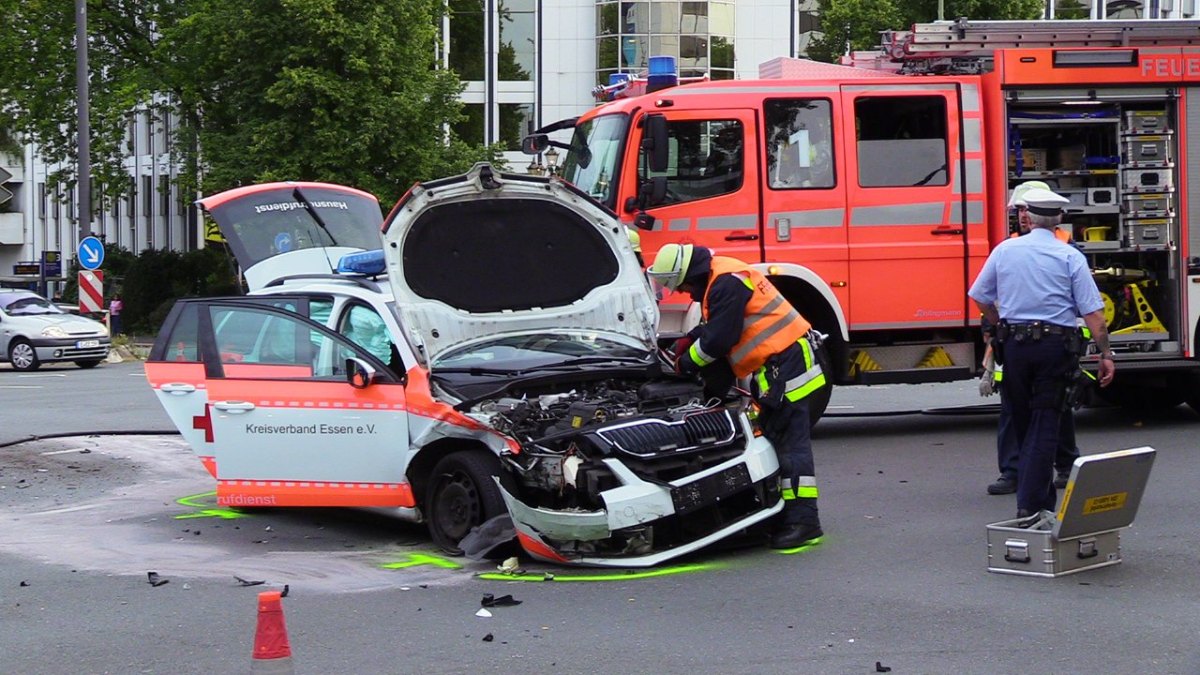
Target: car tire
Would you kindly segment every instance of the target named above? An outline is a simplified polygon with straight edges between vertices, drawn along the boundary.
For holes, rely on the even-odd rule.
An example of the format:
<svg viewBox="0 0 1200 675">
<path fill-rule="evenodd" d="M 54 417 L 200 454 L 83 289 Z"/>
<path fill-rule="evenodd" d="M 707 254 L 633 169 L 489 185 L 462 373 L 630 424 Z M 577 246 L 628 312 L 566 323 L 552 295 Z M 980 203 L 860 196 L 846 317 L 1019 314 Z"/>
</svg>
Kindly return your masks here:
<svg viewBox="0 0 1200 675">
<path fill-rule="evenodd" d="M 29 341 L 18 337 L 11 342 L 8 356 L 14 370 L 23 371 L 30 371 L 37 370 L 41 365 L 34 348 Z"/>
<path fill-rule="evenodd" d="M 501 475 L 502 468 L 498 458 L 488 450 L 467 450 L 453 452 L 437 462 L 429 478 L 424 507 L 428 527 L 434 543 L 451 555 L 463 555 L 458 544 L 473 528 L 498 515 L 505 513 L 507 509 L 494 477 Z"/>
<path fill-rule="evenodd" d="M 101 359 L 94 359 L 90 360 L 84 360 L 74 361 L 75 365 L 82 369 L 88 369 L 93 368 L 99 365 L 103 360 Z"/>
</svg>

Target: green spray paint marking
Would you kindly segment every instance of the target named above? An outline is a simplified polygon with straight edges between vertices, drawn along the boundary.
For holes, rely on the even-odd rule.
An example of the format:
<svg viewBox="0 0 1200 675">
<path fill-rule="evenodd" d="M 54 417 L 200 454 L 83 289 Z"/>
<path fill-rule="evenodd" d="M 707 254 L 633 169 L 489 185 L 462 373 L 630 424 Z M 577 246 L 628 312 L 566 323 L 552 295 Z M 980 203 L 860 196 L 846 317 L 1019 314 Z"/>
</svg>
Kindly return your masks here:
<svg viewBox="0 0 1200 675">
<path fill-rule="evenodd" d="M 193 503 L 197 500 L 216 495 L 216 491 L 212 491 L 176 499 L 177 504 L 200 510 L 198 512 L 178 515 L 174 519 L 186 519 L 212 517 L 223 519 L 236 519 L 248 517 L 248 514 L 232 509 L 222 507 L 210 508 L 208 504 L 200 503 Z"/>
<path fill-rule="evenodd" d="M 818 545 L 823 541 L 823 537 L 819 537 L 803 545 L 795 548 L 775 550 L 777 554 L 792 555 L 811 549 Z"/>
<path fill-rule="evenodd" d="M 430 565 L 444 569 L 461 569 L 462 565 L 451 560 L 438 556 L 422 553 L 409 553 L 407 561 L 382 564 L 380 567 L 386 569 L 400 569 L 414 567 L 424 565 Z"/>
<path fill-rule="evenodd" d="M 559 574 L 517 574 L 489 573 L 479 574 L 478 578 L 488 580 L 540 582 L 544 581 L 563 582 L 600 582 L 619 581 L 650 578 L 722 569 L 727 566 L 717 563 L 701 563 L 635 572 L 631 571 L 618 573 L 596 574 L 563 575 Z"/>
</svg>

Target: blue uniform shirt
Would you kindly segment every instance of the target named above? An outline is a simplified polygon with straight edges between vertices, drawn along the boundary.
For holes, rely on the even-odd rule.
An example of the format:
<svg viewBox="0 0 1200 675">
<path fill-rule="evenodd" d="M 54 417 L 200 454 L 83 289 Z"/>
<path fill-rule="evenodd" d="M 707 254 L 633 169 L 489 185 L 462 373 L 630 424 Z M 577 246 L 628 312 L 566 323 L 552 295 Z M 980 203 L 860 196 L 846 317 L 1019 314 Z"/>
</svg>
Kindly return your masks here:
<svg viewBox="0 0 1200 675">
<path fill-rule="evenodd" d="M 1034 229 L 1028 235 L 1006 240 L 993 250 L 969 292 L 970 297 L 979 302 L 996 306 L 1002 319 L 1015 323 L 1039 321 L 1067 327 L 1076 327 L 1076 318 L 1102 309 L 1103 303 L 1084 255 L 1073 246 L 1065 245 L 1050 230 Z"/>
</svg>

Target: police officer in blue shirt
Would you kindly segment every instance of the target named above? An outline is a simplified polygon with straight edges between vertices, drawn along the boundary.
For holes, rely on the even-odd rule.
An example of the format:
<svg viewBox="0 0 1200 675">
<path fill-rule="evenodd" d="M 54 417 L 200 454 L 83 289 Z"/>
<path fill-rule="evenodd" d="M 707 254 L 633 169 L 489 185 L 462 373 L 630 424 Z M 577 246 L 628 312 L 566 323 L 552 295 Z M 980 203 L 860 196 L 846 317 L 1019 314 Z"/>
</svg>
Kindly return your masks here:
<svg viewBox="0 0 1200 675">
<path fill-rule="evenodd" d="M 1013 420 L 1020 445 L 1017 493 L 1018 517 L 1032 516 L 1042 510 L 1055 510 L 1057 496 L 1053 481 L 1055 450 L 1068 387 L 1076 371 L 1081 343 L 1077 337 L 1076 316 L 1082 316 L 1099 350 L 1098 382 L 1103 387 L 1111 383 L 1115 370 L 1103 313 L 1103 303 L 1085 258 L 1075 247 L 1063 246 L 1053 233 L 1062 220 L 1062 208 L 1070 201 L 1046 189 L 1032 189 L 1024 194 L 1032 230 L 1028 235 L 1004 241 L 994 249 L 969 292 L 988 321 L 996 327 L 996 338 L 1003 351 L 1004 385 L 1011 399 Z"/>
</svg>

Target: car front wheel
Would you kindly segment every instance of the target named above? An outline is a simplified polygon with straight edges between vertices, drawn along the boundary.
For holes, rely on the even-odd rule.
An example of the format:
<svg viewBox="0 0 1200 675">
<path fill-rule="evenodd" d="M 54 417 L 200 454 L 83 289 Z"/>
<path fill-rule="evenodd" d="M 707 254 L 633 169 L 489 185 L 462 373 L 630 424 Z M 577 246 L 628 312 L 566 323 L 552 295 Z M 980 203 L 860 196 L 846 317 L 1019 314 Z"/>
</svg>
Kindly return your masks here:
<svg viewBox="0 0 1200 675">
<path fill-rule="evenodd" d="M 17 339 L 11 343 L 9 351 L 9 359 L 14 369 L 20 371 L 29 371 L 36 370 L 40 365 L 36 352 L 32 345 L 27 340 L 21 339 Z"/>
<path fill-rule="evenodd" d="M 506 511 L 505 503 L 493 477 L 500 475 L 502 469 L 496 456 L 485 450 L 467 450 L 454 452 L 441 459 L 435 466 L 429 479 L 425 502 L 428 525 L 434 543 L 452 555 L 462 555 L 459 543 L 473 528 Z"/>
</svg>

